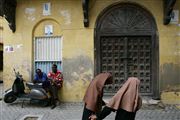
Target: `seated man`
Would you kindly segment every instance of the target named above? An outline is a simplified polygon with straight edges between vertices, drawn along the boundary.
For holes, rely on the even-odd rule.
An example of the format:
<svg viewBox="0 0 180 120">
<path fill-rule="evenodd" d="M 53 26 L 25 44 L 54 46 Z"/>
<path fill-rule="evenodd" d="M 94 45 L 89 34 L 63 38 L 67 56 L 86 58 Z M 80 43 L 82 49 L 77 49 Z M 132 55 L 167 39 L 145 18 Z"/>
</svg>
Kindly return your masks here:
<svg viewBox="0 0 180 120">
<path fill-rule="evenodd" d="M 48 87 L 50 86 L 50 82 L 48 81 L 46 73 L 42 72 L 41 69 L 37 68 L 39 69 L 36 69 L 36 73 L 33 81 L 34 84 L 38 83 L 42 83 L 42 87 L 47 91 Z"/>
<path fill-rule="evenodd" d="M 57 71 L 57 66 L 58 65 L 54 64 L 52 66 L 52 72 L 49 72 L 48 77 L 48 78 L 51 82 L 50 91 L 52 98 L 52 108 L 51 106 L 52 109 L 56 107 L 56 102 L 58 99 L 58 88 L 59 90 L 62 86 L 63 81 L 63 77 L 62 73 L 58 70 Z"/>
</svg>

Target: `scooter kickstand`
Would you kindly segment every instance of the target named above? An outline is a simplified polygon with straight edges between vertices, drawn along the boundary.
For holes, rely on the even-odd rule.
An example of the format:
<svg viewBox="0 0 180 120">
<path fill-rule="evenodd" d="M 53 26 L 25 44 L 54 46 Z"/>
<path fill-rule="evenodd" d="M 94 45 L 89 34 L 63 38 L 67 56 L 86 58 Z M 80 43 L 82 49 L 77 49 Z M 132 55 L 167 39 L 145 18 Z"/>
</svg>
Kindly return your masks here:
<svg viewBox="0 0 180 120">
<path fill-rule="evenodd" d="M 21 108 L 25 108 L 23 107 L 25 99 L 24 101 L 23 99 L 22 103 Z"/>
</svg>

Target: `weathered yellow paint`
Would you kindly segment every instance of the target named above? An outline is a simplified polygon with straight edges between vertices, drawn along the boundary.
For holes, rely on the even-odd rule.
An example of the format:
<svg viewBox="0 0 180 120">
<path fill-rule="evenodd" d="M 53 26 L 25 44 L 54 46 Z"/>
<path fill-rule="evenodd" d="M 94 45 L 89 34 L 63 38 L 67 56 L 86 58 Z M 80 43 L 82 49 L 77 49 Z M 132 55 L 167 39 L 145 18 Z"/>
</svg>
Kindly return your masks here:
<svg viewBox="0 0 180 120">
<path fill-rule="evenodd" d="M 51 11 L 52 14 L 49 16 L 42 16 L 42 4 L 48 1 L 33 1 L 35 2 L 20 0 L 18 2 L 17 10 L 16 15 L 17 13 L 16 23 L 17 27 L 16 31 L 13 35 L 8 27 L 7 22 L 3 24 L 5 29 L 5 34 L 4 32 L 5 40 L 5 45 L 11 45 L 15 48 L 13 53 L 4 53 L 5 58 L 4 67 L 4 79 L 6 79 L 5 88 L 7 88 L 11 86 L 14 79 L 14 75 L 12 71 L 13 67 L 20 71 L 21 74 L 23 74 L 24 79 L 28 81 L 32 79 L 33 63 L 33 43 L 34 37 L 40 36 L 44 36 L 44 25 L 48 24 L 52 24 L 54 29 L 53 30 L 53 36 L 63 36 L 63 59 L 72 59 L 79 56 L 85 56 L 91 60 L 92 62 L 93 58 L 93 54 L 92 52 L 93 48 L 93 44 L 92 40 L 93 36 L 92 29 L 84 29 L 82 19 L 83 21 L 83 15 L 78 13 L 81 12 L 82 14 L 82 5 L 80 0 L 74 1 L 75 0 L 69 1 L 51 1 L 52 8 Z M 64 75 L 64 86 L 60 93 L 60 97 L 62 101 L 81 101 L 87 86 L 89 82 L 88 81 L 92 79 L 93 71 L 92 73 L 93 66 L 86 70 L 85 69 L 83 75 L 78 75 L 76 81 L 71 78 L 73 80 L 69 82 Z M 86 80 L 87 82 L 83 84 L 83 77 L 87 72 L 89 77 L 90 75 L 90 79 Z M 66 66 L 66 61 L 64 61 L 63 65 Z M 18 45 L 21 45 L 21 47 L 17 48 Z M 35 11 L 31 13 L 29 11 Z M 87 36 L 91 36 L 88 39 Z M 90 44 L 86 44 L 87 41 Z M 69 75 L 73 73 L 68 73 Z M 66 72 L 68 71 L 63 71 Z"/>
<path fill-rule="evenodd" d="M 61 36 L 62 32 L 61 34 L 62 31 L 59 23 L 55 20 L 51 18 L 47 19 L 44 19 L 38 22 L 35 26 L 33 30 L 33 39 L 35 37 L 44 36 L 44 26 L 47 25 L 52 25 L 53 27 L 53 32 L 54 30 L 53 35 L 54 36 Z"/>
<path fill-rule="evenodd" d="M 163 103 L 168 104 L 180 104 L 180 92 L 163 92 L 161 95 L 162 101 Z"/>
<path fill-rule="evenodd" d="M 94 66 L 94 29 L 96 20 L 99 14 L 108 6 L 116 3 L 127 2 L 127 0 L 94 0 L 90 1 L 89 12 L 89 16 L 90 24 L 88 28 L 84 28 L 83 21 L 82 0 L 38 0 L 34 1 L 26 0 L 18 0 L 16 15 L 16 24 L 17 28 L 15 33 L 11 32 L 6 21 L 3 22 L 4 32 L 4 45 L 10 45 L 14 47 L 14 52 L 10 53 L 4 52 L 4 82 L 5 88 L 11 87 L 14 76 L 12 69 L 13 67 L 20 71 L 23 75 L 24 79 L 28 81 L 32 79 L 33 63 L 33 43 L 34 37 L 40 36 L 44 36 L 44 25 L 49 24 L 53 24 L 53 36 L 63 36 L 63 66 L 64 82 L 64 86 L 59 94 L 61 101 L 81 101 L 88 85 L 93 76 Z M 162 67 L 167 64 L 172 64 L 172 68 L 174 69 L 174 65 L 180 64 L 179 57 L 180 59 L 180 36 L 176 36 L 180 31 L 180 27 L 175 24 L 166 25 L 168 26 L 163 25 L 163 5 L 162 0 L 128 0 L 128 2 L 135 2 L 143 7 L 151 13 L 154 17 L 157 24 L 159 37 L 159 52 L 160 82 L 167 81 L 171 81 L 171 77 L 167 79 L 164 76 L 164 71 L 168 71 L 168 67 Z M 42 4 L 46 2 L 51 2 L 51 16 L 42 16 Z M 176 9 L 180 10 L 180 1 L 178 0 L 177 1 L 175 8 Z M 173 78 L 179 80 L 179 74 Z M 178 68 L 174 70 L 180 70 L 179 66 Z M 166 89 L 166 83 L 164 87 Z M 173 74 L 171 72 L 170 76 Z M 16 46 L 20 45 L 20 47 Z"/>
<path fill-rule="evenodd" d="M 84 90 L 86 90 L 88 85 L 89 85 L 89 82 L 84 83 L 84 76 L 89 74 L 93 74 L 92 73 L 91 69 L 90 71 L 88 71 L 84 73 L 83 73 L 80 75 L 78 77 L 79 80 L 73 82 L 72 84 L 68 82 L 69 83 L 64 84 L 64 86 L 62 90 L 61 92 L 60 90 L 60 100 L 61 100 L 65 99 L 67 103 L 68 102 L 72 102 L 73 99 L 73 102 L 79 102 L 79 99 L 82 99 L 84 96 Z M 70 92 L 65 92 L 68 91 Z"/>
</svg>

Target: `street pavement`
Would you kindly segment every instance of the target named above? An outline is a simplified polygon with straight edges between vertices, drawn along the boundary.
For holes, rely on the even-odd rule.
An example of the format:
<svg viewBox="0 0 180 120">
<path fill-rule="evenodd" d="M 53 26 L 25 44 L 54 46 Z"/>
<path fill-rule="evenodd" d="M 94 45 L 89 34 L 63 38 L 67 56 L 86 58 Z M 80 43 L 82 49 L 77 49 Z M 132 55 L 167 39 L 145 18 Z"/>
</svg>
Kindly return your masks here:
<svg viewBox="0 0 180 120">
<path fill-rule="evenodd" d="M 49 108 L 51 107 L 43 107 L 39 105 L 31 103 L 30 105 L 29 101 L 27 101 L 24 103 L 24 107 L 22 109 L 22 101 L 18 101 L 14 103 L 10 104 L 7 104 L 2 101 L 4 100 L 0 100 L 0 120 L 81 120 L 82 113 L 83 109 L 83 103 L 61 103 L 54 109 Z M 174 105 L 154 104 L 155 105 L 149 104 L 143 104 L 143 107 L 137 112 L 135 120 L 180 120 L 180 109 Z M 114 120 L 115 114 L 116 113 L 111 113 L 108 117 L 103 120 Z M 2 98 L 3 88 L 2 84 L 0 84 L 0 98 Z"/>
</svg>

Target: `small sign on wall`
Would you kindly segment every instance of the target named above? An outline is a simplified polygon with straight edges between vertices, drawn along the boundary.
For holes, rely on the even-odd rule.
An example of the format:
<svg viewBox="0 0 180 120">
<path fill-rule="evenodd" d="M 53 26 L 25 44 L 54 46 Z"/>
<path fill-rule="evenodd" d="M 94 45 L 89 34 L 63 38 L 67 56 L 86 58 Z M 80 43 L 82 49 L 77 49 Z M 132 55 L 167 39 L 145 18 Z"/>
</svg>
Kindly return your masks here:
<svg viewBox="0 0 180 120">
<path fill-rule="evenodd" d="M 48 16 L 46 15 L 51 15 L 51 3 L 44 3 L 43 6 L 43 15 Z"/>
<path fill-rule="evenodd" d="M 5 46 L 4 47 L 4 51 L 7 52 L 14 52 L 14 47 L 9 45 Z"/>
<path fill-rule="evenodd" d="M 45 35 L 49 36 L 52 35 L 53 35 L 53 25 L 45 25 Z"/>
<path fill-rule="evenodd" d="M 174 24 L 178 24 L 179 20 L 179 10 L 173 10 L 171 14 L 171 19 L 170 23 Z"/>
</svg>

